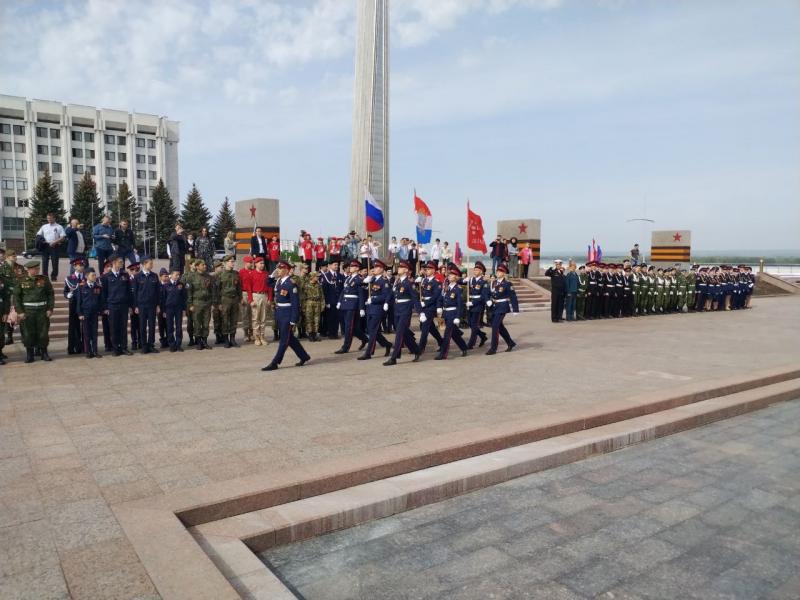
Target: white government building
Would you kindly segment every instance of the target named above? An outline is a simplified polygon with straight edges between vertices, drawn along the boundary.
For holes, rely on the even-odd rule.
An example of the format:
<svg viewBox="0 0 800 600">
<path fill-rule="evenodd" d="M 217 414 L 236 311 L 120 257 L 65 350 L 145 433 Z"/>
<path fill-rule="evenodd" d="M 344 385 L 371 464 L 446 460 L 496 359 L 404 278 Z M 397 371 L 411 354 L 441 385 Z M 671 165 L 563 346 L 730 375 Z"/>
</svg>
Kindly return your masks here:
<svg viewBox="0 0 800 600">
<path fill-rule="evenodd" d="M 161 178 L 178 206 L 178 157 L 179 123 L 154 115 L 113 110 L 5 95 L 0 95 L 0 183 L 2 194 L 0 238 L 11 247 L 22 248 L 24 219 L 27 215 L 29 200 L 38 178 L 48 169 L 63 199 L 65 210 L 69 214 L 76 185 L 88 169 L 96 182 L 99 195 L 106 208 L 115 201 L 119 185 L 125 180 L 143 209 L 147 208 L 155 186 Z"/>
</svg>

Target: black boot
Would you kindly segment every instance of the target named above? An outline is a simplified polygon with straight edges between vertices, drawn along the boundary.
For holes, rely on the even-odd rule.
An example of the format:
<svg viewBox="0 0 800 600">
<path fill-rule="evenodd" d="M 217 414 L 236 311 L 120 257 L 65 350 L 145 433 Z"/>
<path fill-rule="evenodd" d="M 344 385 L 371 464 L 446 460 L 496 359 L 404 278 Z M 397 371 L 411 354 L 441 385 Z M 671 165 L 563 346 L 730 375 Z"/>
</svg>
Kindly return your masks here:
<svg viewBox="0 0 800 600">
<path fill-rule="evenodd" d="M 235 336 L 235 334 L 231 334 L 229 337 L 229 339 L 231 347 L 239 347 L 239 345 L 236 341 Z"/>
<path fill-rule="evenodd" d="M 188 346 L 194 346 L 196 345 L 196 341 L 194 336 L 189 336 L 189 339 Z"/>
<path fill-rule="evenodd" d="M 6 344 L 12 344 L 14 343 L 12 331 L 10 329 L 7 333 Z"/>
<path fill-rule="evenodd" d="M 274 330 L 273 333 L 273 341 L 279 341 L 279 334 L 277 330 Z"/>
<path fill-rule="evenodd" d="M 223 336 L 225 340 L 224 348 L 231 348 L 232 346 L 230 339 L 231 341 L 231 336 L 227 335 L 225 336 Z"/>
<path fill-rule="evenodd" d="M 41 357 L 42 360 L 46 362 L 51 362 L 52 360 L 48 353 L 46 346 L 45 348 L 42 348 Z"/>
<path fill-rule="evenodd" d="M 34 362 L 34 352 L 33 348 L 26 348 L 26 358 L 25 363 L 30 363 Z"/>
<path fill-rule="evenodd" d="M 203 350 L 203 339 L 202 337 L 198 337 L 196 338 L 195 339 L 195 346 L 197 350 Z"/>
</svg>

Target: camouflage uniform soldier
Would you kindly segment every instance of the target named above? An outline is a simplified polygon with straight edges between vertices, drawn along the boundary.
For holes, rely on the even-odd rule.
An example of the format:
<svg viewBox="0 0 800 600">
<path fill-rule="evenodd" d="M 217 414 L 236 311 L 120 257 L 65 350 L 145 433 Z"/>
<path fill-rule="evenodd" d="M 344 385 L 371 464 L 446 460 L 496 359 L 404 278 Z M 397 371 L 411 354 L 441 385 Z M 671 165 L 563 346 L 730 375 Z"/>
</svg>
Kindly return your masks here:
<svg viewBox="0 0 800 600">
<path fill-rule="evenodd" d="M 292 274 L 291 278 L 298 290 L 298 299 L 302 308 L 303 305 L 304 290 L 310 278 L 310 269 L 307 265 L 303 265 L 299 276 Z M 306 330 L 306 322 L 303 316 L 303 312 L 301 308 L 300 321 L 297 325 L 298 339 L 301 339 L 307 337 Z"/>
<path fill-rule="evenodd" d="M 235 260 L 234 255 L 227 255 L 223 261 L 224 267 L 222 272 L 217 275 L 217 280 L 220 303 L 222 337 L 226 348 L 239 346 L 235 340 L 239 319 L 239 308 L 242 291 L 239 273 L 234 270 Z"/>
<path fill-rule="evenodd" d="M 584 320 L 586 315 L 585 314 L 586 299 L 588 283 L 585 267 L 581 266 L 578 270 L 578 288 L 576 304 L 576 316 L 578 320 Z"/>
<path fill-rule="evenodd" d="M 661 313 L 665 312 L 665 305 L 668 292 L 666 286 L 666 280 L 665 275 L 662 269 L 658 269 L 656 275 L 656 301 L 655 310 L 657 313 Z"/>
<path fill-rule="evenodd" d="M 213 329 L 215 337 L 215 344 L 221 344 L 225 342 L 222 330 L 222 314 L 218 304 L 215 303 L 212 307 L 211 312 L 213 325 Z M 212 276 L 216 282 L 218 277 L 222 271 L 222 260 L 213 260 L 213 271 Z"/>
<path fill-rule="evenodd" d="M 686 304 L 686 278 L 682 270 L 678 269 L 676 277 L 676 310 L 679 312 L 683 312 L 684 305 Z"/>
<path fill-rule="evenodd" d="M 696 271 L 697 265 L 693 265 L 691 270 L 685 274 L 686 288 L 686 302 L 688 311 L 693 311 L 696 303 L 695 290 L 696 292 Z"/>
<path fill-rule="evenodd" d="M 188 310 L 192 317 L 197 346 L 199 350 L 210 349 L 207 340 L 209 332 L 209 324 L 211 309 L 213 305 L 219 304 L 215 278 L 206 272 L 207 266 L 203 260 L 196 263 L 196 272 L 191 280 L 187 295 L 187 304 Z"/>
<path fill-rule="evenodd" d="M 319 272 L 314 271 L 305 279 L 302 290 L 301 301 L 303 320 L 305 324 L 305 331 L 310 341 L 314 342 L 319 341 L 318 333 L 320 320 L 324 303 L 324 293 L 319 281 Z"/>
<path fill-rule="evenodd" d="M 187 298 L 189 288 L 194 284 L 194 280 L 196 273 L 196 263 L 195 259 L 189 258 L 186 262 L 186 269 L 181 277 L 181 281 L 187 291 Z M 187 325 L 186 329 L 189 339 L 188 346 L 194 346 L 196 342 L 194 334 L 194 325 L 192 315 L 188 310 L 188 302 L 187 304 Z"/>
<path fill-rule="evenodd" d="M 25 362 L 30 364 L 34 359 L 34 349 L 40 349 L 42 361 L 52 361 L 48 354 L 50 318 L 54 309 L 54 291 L 51 283 L 47 276 L 39 274 L 40 261 L 35 260 L 24 263 L 28 274 L 15 288 L 14 295 L 14 305 L 20 321 L 22 338 L 27 354 Z"/>
</svg>

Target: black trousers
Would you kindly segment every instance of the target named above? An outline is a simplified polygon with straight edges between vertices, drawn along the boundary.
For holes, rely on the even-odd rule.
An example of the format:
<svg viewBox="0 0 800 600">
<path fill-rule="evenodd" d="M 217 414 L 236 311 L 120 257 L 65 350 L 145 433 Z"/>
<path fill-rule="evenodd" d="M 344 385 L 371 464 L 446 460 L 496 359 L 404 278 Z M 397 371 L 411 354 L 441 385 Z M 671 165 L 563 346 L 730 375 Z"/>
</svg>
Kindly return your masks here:
<svg viewBox="0 0 800 600">
<path fill-rule="evenodd" d="M 42 261 L 42 269 L 41 274 L 47 277 L 48 275 L 48 260 L 51 268 L 50 273 L 51 279 L 58 279 L 58 248 L 52 248 L 48 246 L 41 251 Z"/>
<path fill-rule="evenodd" d="M 183 310 L 167 309 L 164 314 L 165 314 L 166 326 L 166 335 L 167 343 L 170 348 L 177 348 L 181 347 L 182 341 L 182 332 Z"/>
<path fill-rule="evenodd" d="M 83 333 L 83 325 L 78 316 L 76 310 L 76 299 L 74 296 L 69 302 L 68 335 L 68 354 L 76 354 L 84 351 L 84 343 L 82 337 Z"/>
<path fill-rule="evenodd" d="M 436 326 L 434 320 L 436 313 L 436 309 L 432 310 L 425 310 L 424 313 L 428 319 L 425 322 L 420 324 L 420 337 L 418 345 L 420 353 L 424 353 L 429 335 L 435 339 L 440 348 L 443 339 Z"/>
<path fill-rule="evenodd" d="M 365 350 L 364 356 L 371 356 L 374 352 L 376 344 L 378 344 L 385 348 L 392 346 L 380 331 L 380 327 L 383 317 L 383 313 L 372 313 L 368 312 L 366 317 L 367 323 L 367 328 L 368 344 Z"/>
<path fill-rule="evenodd" d="M 167 338 L 168 338 L 167 332 L 166 319 L 165 311 L 162 310 L 157 317 L 159 337 L 160 342 L 162 349 L 168 346 Z"/>
<path fill-rule="evenodd" d="M 98 313 L 93 313 L 85 316 L 83 321 L 81 321 L 83 329 L 82 334 L 83 340 L 83 351 L 87 354 L 91 353 L 98 354 Z"/>
<path fill-rule="evenodd" d="M 471 332 L 469 340 L 467 344 L 468 348 L 473 348 L 478 337 L 485 341 L 487 338 L 486 334 L 481 329 L 483 308 L 481 303 L 481 308 L 478 310 L 472 310 L 468 315 Z"/>
<path fill-rule="evenodd" d="M 325 324 L 325 329 L 322 331 L 326 331 L 328 336 L 333 338 L 338 337 L 341 321 L 340 310 L 336 308 L 335 303 L 332 303 L 328 309 L 324 312 Z"/>
<path fill-rule="evenodd" d="M 420 349 L 416 343 L 414 332 L 410 328 L 410 324 L 412 313 L 411 311 L 401 313 L 395 313 L 394 323 L 395 333 L 395 339 L 391 355 L 391 358 L 397 359 L 404 345 L 412 354 L 416 355 L 420 353 Z"/>
<path fill-rule="evenodd" d="M 115 306 L 109 306 L 109 322 L 112 346 L 115 351 L 127 350 L 128 346 L 127 326 L 128 320 L 128 314 L 129 308 L 126 306 L 119 307 Z"/>
<path fill-rule="evenodd" d="M 153 347 L 155 343 L 156 315 L 156 306 L 143 306 L 139 308 L 139 337 L 142 348 L 147 347 Z"/>
<path fill-rule="evenodd" d="M 556 322 L 562 320 L 563 316 L 565 299 L 565 295 L 563 290 L 552 290 L 551 295 L 551 321 Z"/>
<path fill-rule="evenodd" d="M 344 340 L 341 348 L 349 352 L 351 346 L 353 337 L 358 338 L 362 343 L 366 343 L 367 339 L 363 332 L 361 324 L 361 318 L 357 309 L 353 309 L 349 310 L 342 310 L 341 312 L 344 326 Z"/>
</svg>

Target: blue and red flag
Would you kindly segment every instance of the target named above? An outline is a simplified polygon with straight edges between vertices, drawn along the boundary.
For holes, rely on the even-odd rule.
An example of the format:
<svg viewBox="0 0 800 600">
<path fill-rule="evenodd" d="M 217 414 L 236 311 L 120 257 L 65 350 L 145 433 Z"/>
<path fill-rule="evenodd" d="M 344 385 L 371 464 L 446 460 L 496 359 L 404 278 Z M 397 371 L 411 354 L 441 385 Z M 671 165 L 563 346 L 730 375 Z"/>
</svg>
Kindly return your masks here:
<svg viewBox="0 0 800 600">
<path fill-rule="evenodd" d="M 415 190 L 414 195 L 414 209 L 417 218 L 416 235 L 418 244 L 430 243 L 432 235 L 432 215 L 430 210 L 426 203 L 421 198 L 417 196 Z"/>
<path fill-rule="evenodd" d="M 384 228 L 384 218 L 382 209 L 377 204 L 372 195 L 371 195 L 367 189 L 365 203 L 366 201 L 366 229 L 368 233 L 371 233 L 379 231 Z"/>
</svg>

